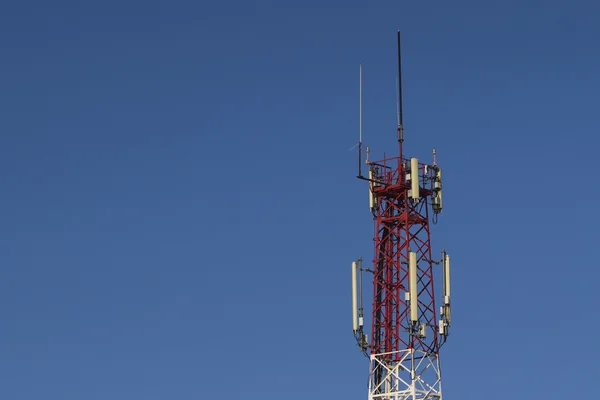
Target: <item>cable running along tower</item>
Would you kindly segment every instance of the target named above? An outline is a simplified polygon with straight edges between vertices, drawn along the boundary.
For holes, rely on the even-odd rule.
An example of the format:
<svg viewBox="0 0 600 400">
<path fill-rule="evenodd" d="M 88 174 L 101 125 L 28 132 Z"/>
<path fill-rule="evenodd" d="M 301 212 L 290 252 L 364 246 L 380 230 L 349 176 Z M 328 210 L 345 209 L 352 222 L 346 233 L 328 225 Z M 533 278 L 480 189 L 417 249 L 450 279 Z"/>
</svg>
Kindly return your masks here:
<svg viewBox="0 0 600 400">
<path fill-rule="evenodd" d="M 400 34 L 398 30 L 398 117 L 397 136 L 399 156 L 371 162 L 367 146 L 365 160 L 368 173 L 364 177 L 362 171 L 362 114 L 359 143 L 358 178 L 367 181 L 369 186 L 369 206 L 375 223 L 374 242 L 375 248 L 372 268 L 364 267 L 362 256 L 352 263 L 352 291 L 353 331 L 359 347 L 370 360 L 368 400 L 395 400 L 442 399 L 442 391 L 439 349 L 447 340 L 450 324 L 450 258 L 444 249 L 439 257 L 433 256 L 430 241 L 430 220 L 435 224 L 442 209 L 442 170 L 437 164 L 435 149 L 432 164 L 423 163 L 416 158 L 405 158 L 403 154 L 402 78 L 401 71 Z M 373 296 L 370 340 L 364 329 L 364 314 L 362 296 L 363 277 L 366 273 L 373 276 Z M 440 280 L 442 291 L 440 310 L 436 308 L 434 285 L 436 278 Z M 360 109 L 362 113 L 362 65 L 360 71 Z"/>
</svg>

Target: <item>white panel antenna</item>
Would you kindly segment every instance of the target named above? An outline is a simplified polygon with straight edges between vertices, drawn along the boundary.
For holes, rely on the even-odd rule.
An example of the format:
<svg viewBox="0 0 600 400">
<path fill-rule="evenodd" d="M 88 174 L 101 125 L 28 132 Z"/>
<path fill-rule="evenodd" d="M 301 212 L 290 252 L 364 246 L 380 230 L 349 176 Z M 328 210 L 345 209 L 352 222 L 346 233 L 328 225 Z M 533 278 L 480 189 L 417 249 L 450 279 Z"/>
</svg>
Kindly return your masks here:
<svg viewBox="0 0 600 400">
<path fill-rule="evenodd" d="M 409 280 L 410 302 L 410 313 L 411 321 L 416 322 L 418 321 L 418 297 L 417 274 L 417 254 L 411 251 L 409 254 Z"/>
<path fill-rule="evenodd" d="M 418 201 L 420 197 L 419 188 L 419 163 L 417 158 L 411 158 L 411 170 L 410 174 L 411 182 L 411 198 Z"/>
</svg>

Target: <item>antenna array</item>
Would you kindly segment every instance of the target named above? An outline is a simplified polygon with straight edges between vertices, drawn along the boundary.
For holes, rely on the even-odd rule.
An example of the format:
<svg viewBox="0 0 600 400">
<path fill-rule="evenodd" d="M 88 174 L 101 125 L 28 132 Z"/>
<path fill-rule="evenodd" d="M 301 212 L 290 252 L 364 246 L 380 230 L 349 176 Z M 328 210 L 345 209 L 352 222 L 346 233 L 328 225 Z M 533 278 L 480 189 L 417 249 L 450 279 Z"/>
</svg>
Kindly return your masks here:
<svg viewBox="0 0 600 400">
<path fill-rule="evenodd" d="M 440 260 L 433 260 L 430 242 L 430 212 L 434 224 L 442 210 L 442 169 L 438 166 L 435 149 L 433 164 L 422 163 L 416 158 L 405 158 L 402 154 L 404 138 L 403 128 L 400 32 L 398 30 L 398 51 L 397 104 L 399 156 L 376 161 L 369 161 L 370 148 L 366 148 L 367 177 L 362 175 L 362 64 L 360 68 L 359 168 L 357 177 L 369 182 L 369 208 L 375 223 L 373 269 L 363 268 L 362 256 L 352 263 L 352 311 L 353 331 L 359 348 L 370 360 L 369 400 L 442 399 L 439 350 L 449 336 L 450 318 L 450 258 L 444 249 Z M 363 272 L 373 275 L 373 296 L 370 340 L 364 331 L 363 290 Z M 435 299 L 434 282 L 437 275 L 441 275 L 443 296 L 438 318 Z"/>
</svg>

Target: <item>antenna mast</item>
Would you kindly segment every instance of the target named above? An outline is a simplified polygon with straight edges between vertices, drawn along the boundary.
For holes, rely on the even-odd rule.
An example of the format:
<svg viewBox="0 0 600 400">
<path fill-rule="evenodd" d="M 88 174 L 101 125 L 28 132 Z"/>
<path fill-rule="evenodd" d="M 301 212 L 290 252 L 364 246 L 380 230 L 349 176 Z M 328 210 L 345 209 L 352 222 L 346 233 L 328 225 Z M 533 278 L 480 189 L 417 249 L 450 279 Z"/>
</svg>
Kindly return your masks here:
<svg viewBox="0 0 600 400">
<path fill-rule="evenodd" d="M 369 206 L 375 226 L 373 269 L 363 268 L 361 256 L 352 265 L 352 293 L 353 331 L 359 348 L 370 360 L 368 400 L 409 400 L 442 399 L 439 351 L 449 335 L 450 319 L 450 257 L 444 249 L 440 260 L 435 260 L 432 254 L 430 232 L 430 215 L 434 224 L 442 210 L 442 175 L 435 156 L 433 164 L 426 164 L 415 158 L 404 158 L 403 153 L 403 129 L 400 31 L 398 31 L 398 140 L 400 153 L 398 157 L 385 157 L 379 161 L 368 161 L 368 177 L 363 177 L 360 170 L 361 155 L 359 154 L 359 178 L 369 181 Z M 370 339 L 364 331 L 362 305 L 362 272 L 373 275 L 373 296 Z M 360 70 L 360 129 L 359 153 L 362 151 L 362 64 Z M 436 307 L 434 281 L 442 286 L 441 308 Z"/>
<path fill-rule="evenodd" d="M 359 143 L 362 143 L 362 64 L 360 64 L 359 69 Z"/>
<path fill-rule="evenodd" d="M 359 66 L 359 132 L 358 155 L 358 178 L 363 180 L 362 171 L 362 63 Z"/>
<path fill-rule="evenodd" d="M 399 152 L 400 152 L 399 156 L 401 159 L 403 155 L 402 150 L 404 138 L 403 137 L 403 119 L 402 86 L 402 77 L 401 54 L 401 43 L 400 32 L 398 29 L 397 36 L 397 48 L 398 70 L 398 129 L 397 127 L 398 132 Z"/>
</svg>

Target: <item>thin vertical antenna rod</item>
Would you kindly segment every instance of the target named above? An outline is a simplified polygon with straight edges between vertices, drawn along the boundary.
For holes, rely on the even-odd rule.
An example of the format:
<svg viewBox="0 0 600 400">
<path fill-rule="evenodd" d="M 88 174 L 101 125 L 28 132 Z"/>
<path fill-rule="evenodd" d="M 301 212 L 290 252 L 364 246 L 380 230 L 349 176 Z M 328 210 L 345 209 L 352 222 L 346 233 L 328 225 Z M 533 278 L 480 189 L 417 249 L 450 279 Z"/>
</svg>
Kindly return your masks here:
<svg viewBox="0 0 600 400">
<path fill-rule="evenodd" d="M 402 98 L 402 84 L 401 61 L 401 47 L 400 36 L 400 32 L 399 30 L 397 34 L 398 40 L 398 104 L 399 124 L 403 126 Z"/>
<path fill-rule="evenodd" d="M 397 120 L 398 126 L 400 123 L 400 105 L 399 101 L 398 92 L 396 93 L 397 101 L 396 108 L 397 116 Z M 398 90 L 398 76 L 396 79 L 396 87 Z"/>
<path fill-rule="evenodd" d="M 360 64 L 359 88 L 359 143 L 362 143 L 362 64 Z"/>
<path fill-rule="evenodd" d="M 363 178 L 362 175 L 362 63 L 359 66 L 359 132 L 358 155 L 358 178 Z"/>
<path fill-rule="evenodd" d="M 402 97 L 402 84 L 401 61 L 401 43 L 400 32 L 398 29 L 397 36 L 398 64 L 398 99 L 397 97 L 398 104 L 398 140 L 400 144 L 400 159 L 402 159 L 402 142 L 404 141 L 403 134 L 403 120 Z"/>
</svg>

